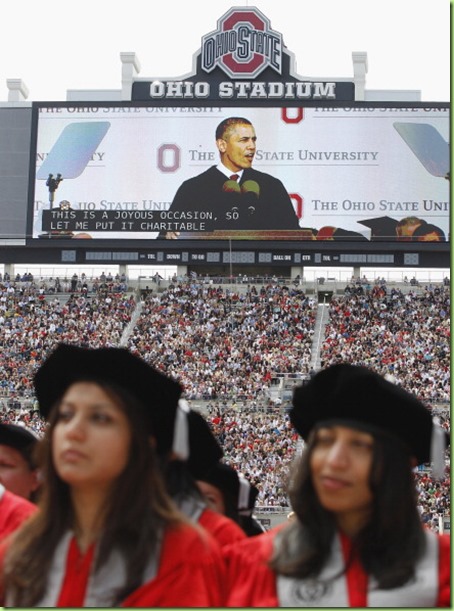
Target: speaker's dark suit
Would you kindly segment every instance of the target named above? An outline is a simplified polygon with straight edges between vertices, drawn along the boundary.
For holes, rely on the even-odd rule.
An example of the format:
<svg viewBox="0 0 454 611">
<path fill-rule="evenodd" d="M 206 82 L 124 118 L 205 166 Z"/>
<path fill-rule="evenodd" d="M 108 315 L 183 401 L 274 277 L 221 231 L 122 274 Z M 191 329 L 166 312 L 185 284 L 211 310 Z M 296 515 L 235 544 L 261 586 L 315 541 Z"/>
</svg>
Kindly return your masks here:
<svg viewBox="0 0 454 611">
<path fill-rule="evenodd" d="M 288 193 L 281 181 L 265 173 L 252 169 L 245 169 L 239 185 L 242 192 L 225 191 L 226 176 L 219 171 L 214 165 L 201 174 L 183 182 L 179 188 L 169 209 L 172 213 L 176 211 L 186 213 L 190 211 L 207 212 L 212 213 L 212 219 L 205 219 L 206 231 L 223 230 L 286 230 L 299 229 L 298 220 Z"/>
</svg>

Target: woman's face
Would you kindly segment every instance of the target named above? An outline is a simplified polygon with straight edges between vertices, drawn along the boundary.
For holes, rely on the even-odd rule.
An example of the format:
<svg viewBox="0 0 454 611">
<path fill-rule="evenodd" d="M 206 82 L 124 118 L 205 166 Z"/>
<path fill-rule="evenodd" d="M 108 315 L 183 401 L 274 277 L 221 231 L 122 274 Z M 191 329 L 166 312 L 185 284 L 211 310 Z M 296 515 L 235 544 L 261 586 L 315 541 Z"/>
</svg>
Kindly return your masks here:
<svg viewBox="0 0 454 611">
<path fill-rule="evenodd" d="M 61 479 L 74 488 L 87 489 L 93 488 L 98 491 L 107 490 L 123 471 L 127 465 L 132 437 L 130 425 L 125 413 L 114 400 L 102 387 L 92 382 L 76 382 L 69 387 L 63 397 L 59 406 L 57 420 L 52 435 L 52 455 L 55 468 Z"/>
<path fill-rule="evenodd" d="M 320 427 L 315 433 L 314 445 L 310 458 L 310 466 L 314 488 L 321 505 L 327 510 L 333 513 L 339 527 L 348 535 L 353 535 L 366 523 L 369 516 L 373 498 L 369 483 L 372 461 L 374 440 L 371 434 L 344 426 L 332 426 Z"/>
<path fill-rule="evenodd" d="M 197 480 L 197 485 L 200 491 L 206 499 L 208 504 L 211 509 L 218 513 L 225 515 L 226 510 L 223 495 L 221 491 L 216 487 L 208 482 Z"/>
</svg>

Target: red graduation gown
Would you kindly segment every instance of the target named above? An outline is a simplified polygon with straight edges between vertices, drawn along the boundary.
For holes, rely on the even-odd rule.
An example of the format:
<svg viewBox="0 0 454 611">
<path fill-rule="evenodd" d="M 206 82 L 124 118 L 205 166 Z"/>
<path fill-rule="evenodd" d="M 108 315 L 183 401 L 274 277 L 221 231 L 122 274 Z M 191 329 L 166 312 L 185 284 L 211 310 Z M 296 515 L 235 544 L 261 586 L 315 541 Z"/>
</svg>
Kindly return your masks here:
<svg viewBox="0 0 454 611">
<path fill-rule="evenodd" d="M 198 523 L 214 537 L 221 547 L 221 548 L 229 544 L 241 541 L 247 538 L 246 534 L 237 523 L 231 519 L 208 508 L 205 508 L 198 520 Z"/>
<path fill-rule="evenodd" d="M 0 484 L 0 541 L 4 539 L 13 532 L 30 516 L 37 510 L 37 506 L 26 499 L 19 496 L 5 489 Z"/>
<path fill-rule="evenodd" d="M 229 596 L 226 603 L 228 607 L 272 607 L 289 606 L 281 604 L 278 592 L 278 580 L 275 574 L 267 565 L 273 552 L 274 539 L 281 526 L 262 535 L 251 538 L 235 546 L 229 546 L 223 550 L 227 563 Z M 345 600 L 329 606 L 359 607 L 376 606 L 392 607 L 417 606 L 413 604 L 405 605 L 405 592 L 399 588 L 386 591 L 379 591 L 380 605 L 374 604 L 373 599 L 377 592 L 373 593 L 368 587 L 368 578 L 358 560 L 349 567 L 346 575 L 339 578 L 345 582 L 341 585 L 345 593 Z M 431 533 L 436 542 L 435 548 L 436 552 L 434 572 L 438 577 L 433 585 L 434 594 L 432 604 L 421 604 L 427 607 L 450 607 L 450 539 L 448 535 L 437 536 Z M 348 552 L 349 540 L 342 536 L 340 548 L 344 557 Z M 301 603 L 290 606 L 301 607 L 328 606 L 312 602 L 305 605 Z M 428 588 L 422 582 L 421 589 L 421 600 L 423 600 Z M 403 601 L 400 605 L 397 600 Z"/>
<path fill-rule="evenodd" d="M 221 607 L 225 605 L 225 569 L 219 546 L 209 534 L 189 525 L 183 525 L 176 528 L 166 529 L 159 555 L 159 563 L 156 574 L 123 600 L 120 607 Z M 53 582 L 49 580 L 51 591 L 46 593 L 44 606 L 63 607 L 106 606 L 105 601 L 98 605 L 92 603 L 96 602 L 96 592 L 91 591 L 89 601 L 87 600 L 92 576 L 91 572 L 94 556 L 94 545 L 84 554 L 80 553 L 72 536 L 63 560 L 66 564 L 61 577 Z M 103 583 L 98 581 L 96 588 L 103 595 Z M 110 572 L 108 566 L 106 575 Z"/>
<path fill-rule="evenodd" d="M 185 527 L 184 534 L 174 529 L 168 531 L 165 536 L 158 573 L 155 579 L 135 591 L 122 602 L 122 607 L 220 607 L 225 606 L 226 595 L 225 588 L 225 567 L 218 544 L 208 535 L 205 540 L 199 533 L 190 527 Z"/>
</svg>

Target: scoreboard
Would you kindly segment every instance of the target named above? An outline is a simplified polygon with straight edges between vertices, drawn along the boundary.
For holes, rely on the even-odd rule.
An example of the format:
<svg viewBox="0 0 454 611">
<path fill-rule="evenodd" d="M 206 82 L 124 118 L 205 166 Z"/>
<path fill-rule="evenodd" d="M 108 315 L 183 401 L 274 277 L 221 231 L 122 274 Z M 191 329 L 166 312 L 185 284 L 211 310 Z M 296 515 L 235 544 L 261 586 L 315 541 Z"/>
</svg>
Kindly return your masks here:
<svg viewBox="0 0 454 611">
<path fill-rule="evenodd" d="M 87 105 L 35 103 L 33 110 L 32 152 L 27 233 L 28 240 L 93 240 L 93 245 L 114 240 L 118 244 L 157 241 L 156 247 L 169 236 L 179 245 L 201 243 L 230 241 L 309 242 L 391 242 L 412 239 L 405 227 L 412 223 L 419 227 L 416 242 L 432 240 L 444 242 L 449 241 L 449 104 L 392 103 L 310 104 L 289 108 L 199 106 L 195 107 L 164 107 L 128 102 Z M 282 230 L 262 218 L 259 229 L 241 217 L 229 223 L 238 209 L 232 205 L 232 212 L 218 209 L 221 191 L 213 196 L 208 210 L 195 193 L 187 212 L 172 212 L 172 202 L 180 186 L 220 162 L 214 134 L 220 121 L 232 116 L 245 117 L 253 124 L 257 137 L 253 168 L 279 180 L 287 191 L 299 224 L 293 230 Z M 259 207 L 260 181 L 242 195 L 242 199 Z"/>
</svg>

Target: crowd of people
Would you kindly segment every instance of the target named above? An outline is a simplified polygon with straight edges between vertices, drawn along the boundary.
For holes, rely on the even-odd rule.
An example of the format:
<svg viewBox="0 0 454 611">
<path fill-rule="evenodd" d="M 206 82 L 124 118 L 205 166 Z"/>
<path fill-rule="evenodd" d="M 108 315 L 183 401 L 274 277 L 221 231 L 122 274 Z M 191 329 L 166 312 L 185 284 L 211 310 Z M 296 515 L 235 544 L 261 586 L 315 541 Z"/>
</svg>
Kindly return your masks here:
<svg viewBox="0 0 454 611">
<path fill-rule="evenodd" d="M 251 401 L 261 396 L 266 398 L 272 378 L 282 372 L 304 375 L 310 371 L 311 346 L 316 314 L 316 301 L 296 288 L 271 285 L 257 289 L 252 285 L 242 292 L 191 282 L 178 285 L 172 285 L 160 294 L 148 296 L 128 341 L 129 348 L 183 384 L 188 399 L 244 400 Z"/>
<path fill-rule="evenodd" d="M 0 400 L 2 421 L 23 423 L 41 435 L 45 425 L 37 413 L 31 380 L 42 359 L 61 341 L 91 347 L 118 346 L 122 339 L 131 351 L 182 384 L 186 398 L 191 402 L 206 404 L 213 431 L 223 446 L 227 463 L 240 467 L 259 490 L 257 506 L 289 508 L 286 485 L 290 468 L 298 452 L 297 441 L 283 406 L 269 411 L 260 408 L 270 404 L 272 382 L 284 372 L 304 379 L 311 374 L 311 354 L 317 308 L 316 297 L 306 294 L 297 286 L 272 283 L 264 286 L 246 284 L 240 289 L 220 287 L 191 279 L 148 294 L 141 300 L 134 294 L 120 290 L 121 279 L 104 277 L 90 281 L 80 277 L 74 290 L 66 294 L 57 294 L 33 279 L 5 280 L 0 284 L 0 341 L 2 348 L 0 367 Z M 323 367 L 343 361 L 370 366 L 381 374 L 389 376 L 430 405 L 442 405 L 449 400 L 450 307 L 448 286 L 427 286 L 417 292 L 387 287 L 385 280 L 374 283 L 353 283 L 346 286 L 344 294 L 332 297 L 321 353 Z M 434 485 L 427 473 L 417 473 L 422 512 L 425 520 L 435 530 L 439 528 L 439 516 L 449 512 L 449 477 Z M 439 415 L 445 428 L 450 429 L 449 412 L 441 410 Z"/>
<path fill-rule="evenodd" d="M 415 471 L 416 485 L 419 501 L 418 507 L 423 521 L 426 525 L 436 532 L 443 529 L 439 522 L 445 517 L 450 517 L 450 502 L 451 498 L 450 479 L 449 472 L 441 481 L 435 481 L 427 471 Z"/>
<path fill-rule="evenodd" d="M 241 471 L 259 491 L 256 502 L 257 506 L 288 508 L 289 503 L 286 492 L 286 488 L 291 467 L 298 453 L 298 437 L 292 427 L 287 414 L 274 414 L 259 413 L 252 411 L 243 411 L 236 413 L 232 410 L 227 410 L 224 416 L 222 411 L 211 416 L 213 431 L 223 447 L 226 462 Z"/>
<path fill-rule="evenodd" d="M 385 283 L 366 290 L 362 285 L 348 285 L 343 295 L 332 297 L 329 306 L 329 321 L 326 327 L 321 353 L 322 366 L 342 361 L 366 365 L 385 375 L 391 375 L 404 387 L 428 403 L 448 402 L 450 398 L 450 296 L 449 287 L 428 284 L 421 292 L 403 292 L 398 288 L 388 289 Z"/>
<path fill-rule="evenodd" d="M 96 292 L 100 289 L 107 289 L 111 292 L 125 292 L 129 289 L 126 274 L 117 273 L 114 277 L 109 271 L 106 275 L 104 271 L 99 277 L 89 278 L 83 271 L 79 276 L 76 272 L 69 277 L 65 276 L 61 278 L 59 276 L 36 279 L 33 274 L 29 272 L 22 274 L 17 273 L 13 279 L 8 272 L 0 273 L 0 283 L 10 287 L 11 283 L 15 286 L 37 289 L 48 294 L 57 293 L 90 292 Z"/>
<path fill-rule="evenodd" d="M 319 371 L 295 389 L 288 414 L 290 427 L 304 447 L 281 491 L 289 497 L 293 513 L 277 527 L 266 532 L 252 516 L 257 490 L 249 476 L 223 462 L 236 446 L 261 454 L 250 440 L 247 424 L 216 416 L 211 424 L 186 403 L 182 385 L 124 347 L 90 348 L 60 342 L 39 365 L 32 379 L 39 415 L 47 423 L 41 440 L 22 427 L 0 423 L 0 603 L 7 607 L 315 607 L 387 607 L 391 606 L 450 607 L 450 533 L 436 533 L 422 514 L 415 491 L 414 469 L 431 462 L 435 481 L 444 477 L 446 435 L 426 405 L 406 390 L 370 369 L 347 363 L 334 364 Z M 256 422 L 272 450 L 280 433 L 277 421 L 270 429 Z"/>
<path fill-rule="evenodd" d="M 91 346 L 118 345 L 125 327 L 129 322 L 137 303 L 135 297 L 131 294 L 113 291 L 99 285 L 98 289 L 89 292 L 81 286 L 80 290 L 63 296 L 46 293 L 45 289 L 38 283 L 31 282 L 19 283 L 6 281 L 0 284 L 0 343 L 2 347 L 2 358 L 0 362 L 0 393 L 8 397 L 31 397 L 33 393 L 31 385 L 33 374 L 43 358 L 58 342 L 63 341 Z"/>
</svg>

